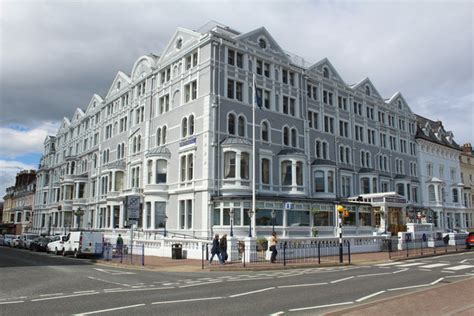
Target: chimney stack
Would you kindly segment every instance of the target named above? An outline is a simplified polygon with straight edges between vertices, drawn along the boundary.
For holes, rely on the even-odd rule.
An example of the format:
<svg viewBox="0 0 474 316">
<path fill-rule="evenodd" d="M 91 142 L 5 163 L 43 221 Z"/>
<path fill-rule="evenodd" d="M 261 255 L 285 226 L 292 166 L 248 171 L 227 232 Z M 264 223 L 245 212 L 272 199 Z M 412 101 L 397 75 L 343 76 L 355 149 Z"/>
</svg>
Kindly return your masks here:
<svg viewBox="0 0 474 316">
<path fill-rule="evenodd" d="M 463 145 L 463 149 L 462 147 L 464 153 L 468 155 L 472 155 L 472 147 L 471 143 L 467 143 Z"/>
</svg>

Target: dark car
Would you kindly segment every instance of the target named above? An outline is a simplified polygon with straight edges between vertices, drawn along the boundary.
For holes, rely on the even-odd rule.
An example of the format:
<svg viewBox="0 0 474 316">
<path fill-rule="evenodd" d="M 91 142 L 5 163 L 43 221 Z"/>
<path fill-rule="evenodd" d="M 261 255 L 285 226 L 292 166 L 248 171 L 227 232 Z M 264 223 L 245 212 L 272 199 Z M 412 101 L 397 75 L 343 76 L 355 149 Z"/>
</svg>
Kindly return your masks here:
<svg viewBox="0 0 474 316">
<path fill-rule="evenodd" d="M 470 232 L 467 237 L 466 240 L 466 248 L 469 249 L 474 246 L 474 232 Z"/>
<path fill-rule="evenodd" d="M 52 240 L 46 237 L 39 237 L 35 239 L 30 243 L 30 250 L 37 251 L 45 252 L 47 248 L 47 244 Z"/>
</svg>

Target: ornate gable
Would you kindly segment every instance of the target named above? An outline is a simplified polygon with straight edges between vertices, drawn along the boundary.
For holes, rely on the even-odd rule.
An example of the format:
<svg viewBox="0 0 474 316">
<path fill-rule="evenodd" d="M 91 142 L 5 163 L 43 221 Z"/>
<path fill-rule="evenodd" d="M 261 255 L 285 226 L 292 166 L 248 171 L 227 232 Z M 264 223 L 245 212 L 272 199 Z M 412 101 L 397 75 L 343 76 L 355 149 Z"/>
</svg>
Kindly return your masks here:
<svg viewBox="0 0 474 316">
<path fill-rule="evenodd" d="M 394 108 L 398 108 L 400 110 L 413 114 L 410 107 L 409 108 L 408 104 L 403 96 L 400 92 L 396 92 L 391 98 L 386 101 L 387 102 L 385 103 Z"/>
<path fill-rule="evenodd" d="M 289 62 L 290 61 L 286 53 L 280 46 L 266 29 L 264 26 L 255 30 L 240 35 L 235 38 L 258 49 L 266 51 L 270 51 L 274 54 L 279 55 L 285 59 Z"/>
<path fill-rule="evenodd" d="M 81 110 L 83 109 L 77 108 L 72 118 L 71 123 L 72 124 L 76 123 L 78 121 L 84 116 L 84 112 Z"/>
<path fill-rule="evenodd" d="M 367 77 L 360 81 L 356 84 L 350 87 L 354 90 L 361 92 L 361 93 L 378 99 L 383 100 L 379 93 L 376 89 L 373 84 L 368 77 Z"/>
<path fill-rule="evenodd" d="M 130 77 L 121 71 L 119 71 L 115 77 L 111 86 L 106 96 L 106 100 L 107 99 L 113 96 L 123 90 L 130 85 L 131 81 Z"/>
<path fill-rule="evenodd" d="M 155 58 L 159 58 L 157 56 L 151 55 L 144 55 L 139 58 L 135 63 L 132 70 L 130 78 L 135 82 L 139 81 L 144 78 L 153 71 L 156 67 L 156 62 Z"/>
<path fill-rule="evenodd" d="M 92 112 L 101 107 L 103 100 L 99 95 L 95 94 L 94 94 L 89 103 L 86 109 L 86 112 L 84 113 L 88 114 Z"/>
<path fill-rule="evenodd" d="M 334 67 L 327 58 L 325 58 L 310 67 L 309 67 L 308 71 L 317 73 L 319 75 L 339 82 L 345 84 L 342 78 L 338 73 Z"/>
<path fill-rule="evenodd" d="M 63 121 L 59 129 L 58 133 L 60 133 L 64 131 L 67 131 L 69 128 L 71 124 L 71 123 L 68 118 L 64 117 L 63 120 Z"/>
<path fill-rule="evenodd" d="M 160 65 L 166 64 L 169 60 L 175 57 L 177 52 L 181 50 L 185 50 L 199 42 L 201 34 L 184 28 L 178 27 L 176 31 L 167 45 L 158 61 Z"/>
</svg>

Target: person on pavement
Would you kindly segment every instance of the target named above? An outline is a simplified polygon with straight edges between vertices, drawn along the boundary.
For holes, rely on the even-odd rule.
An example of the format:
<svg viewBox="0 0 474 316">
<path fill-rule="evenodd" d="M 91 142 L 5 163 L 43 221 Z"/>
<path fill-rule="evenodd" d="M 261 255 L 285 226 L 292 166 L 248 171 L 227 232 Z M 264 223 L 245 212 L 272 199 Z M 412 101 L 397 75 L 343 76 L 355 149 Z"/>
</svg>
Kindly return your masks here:
<svg viewBox="0 0 474 316">
<path fill-rule="evenodd" d="M 227 249 L 227 234 L 225 234 L 221 237 L 219 245 L 220 246 L 222 261 L 225 263 L 228 258 Z"/>
<path fill-rule="evenodd" d="M 121 255 L 122 255 L 123 247 L 123 240 L 121 236 L 121 234 L 119 234 L 116 242 L 116 249 L 118 254 Z"/>
<path fill-rule="evenodd" d="M 276 257 L 278 253 L 277 250 L 278 239 L 277 238 L 276 232 L 273 232 L 271 237 L 270 240 L 270 251 L 272 251 L 271 258 L 271 263 L 275 263 L 276 261 Z"/>
<path fill-rule="evenodd" d="M 209 261 L 209 265 L 211 265 L 214 257 L 216 254 L 221 264 L 225 264 L 224 263 L 221 256 L 221 252 L 219 244 L 219 236 L 220 235 L 216 234 L 213 240 L 211 251 L 211 257 Z"/>
</svg>

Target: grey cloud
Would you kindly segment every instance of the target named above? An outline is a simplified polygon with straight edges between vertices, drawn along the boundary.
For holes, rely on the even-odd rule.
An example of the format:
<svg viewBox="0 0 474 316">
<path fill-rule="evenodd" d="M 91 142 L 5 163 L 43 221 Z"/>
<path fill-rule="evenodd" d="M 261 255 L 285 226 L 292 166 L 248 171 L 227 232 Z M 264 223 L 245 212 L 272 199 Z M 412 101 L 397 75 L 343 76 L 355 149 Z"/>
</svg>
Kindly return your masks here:
<svg viewBox="0 0 474 316">
<path fill-rule="evenodd" d="M 0 24 L 2 54 L 0 58 L 1 117 L 0 126 L 12 123 L 36 125 L 41 121 L 59 120 L 64 116 L 70 117 L 77 106 L 84 107 L 94 93 L 105 95 L 117 71 L 121 70 L 128 73 L 139 56 L 152 52 L 159 55 L 178 26 L 194 29 L 211 20 L 217 20 L 244 33 L 264 25 L 283 48 L 302 56 L 309 62 L 316 62 L 327 56 L 349 85 L 369 76 L 383 97 L 388 97 L 400 90 L 414 111 L 431 118 L 444 120 L 447 129 L 452 129 L 458 142 L 472 141 L 473 69 L 473 4 L 469 2 L 447 2 L 325 3 L 305 1 L 264 1 L 235 3 L 230 1 L 202 2 L 195 1 L 145 2 L 34 2 L 3 2 Z"/>
</svg>

